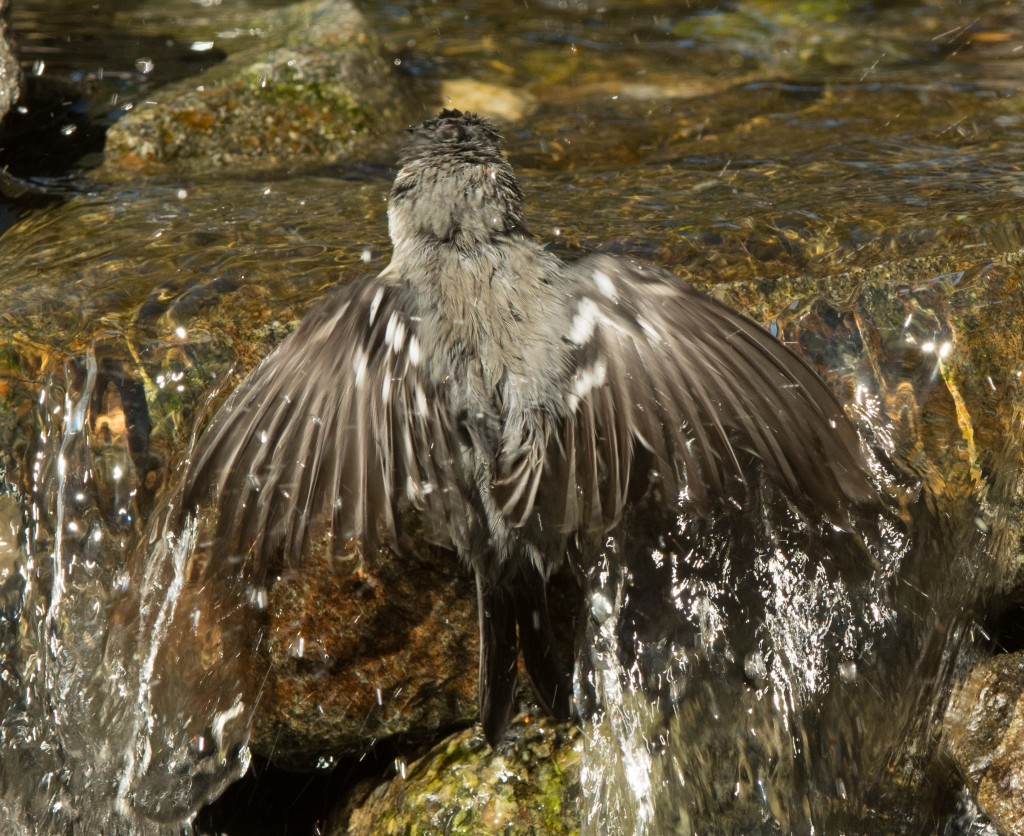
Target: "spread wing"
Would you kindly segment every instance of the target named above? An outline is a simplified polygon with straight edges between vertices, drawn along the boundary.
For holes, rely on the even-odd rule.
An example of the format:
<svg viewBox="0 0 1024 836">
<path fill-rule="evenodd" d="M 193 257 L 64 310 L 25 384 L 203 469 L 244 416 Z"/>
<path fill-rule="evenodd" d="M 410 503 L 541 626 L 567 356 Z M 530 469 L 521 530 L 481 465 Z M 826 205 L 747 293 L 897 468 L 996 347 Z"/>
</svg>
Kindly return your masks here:
<svg viewBox="0 0 1024 836">
<path fill-rule="evenodd" d="M 200 439 L 185 478 L 184 510 L 213 503 L 217 510 L 216 538 L 227 553 L 251 557 L 260 573 L 281 560 L 297 560 L 310 533 L 330 534 L 337 545 L 356 537 L 370 555 L 383 538 L 395 542 L 397 521 L 403 506 L 419 510 L 427 539 L 448 546 L 466 525 L 471 511 L 460 506 L 465 495 L 457 489 L 458 450 L 440 403 L 443 396 L 420 369 L 414 315 L 393 287 L 368 279 L 346 286 L 308 314 L 297 328 L 232 394 Z"/>
<path fill-rule="evenodd" d="M 575 312 L 566 338 L 574 354 L 574 388 L 569 404 L 574 410 L 559 432 L 556 452 L 547 454 L 548 486 L 537 502 L 542 524 L 554 524 L 564 531 L 605 531 L 618 521 L 631 489 L 631 478 L 644 458 L 643 479 L 658 482 L 667 501 L 683 496 L 698 510 L 706 511 L 722 500 L 742 501 L 745 485 L 743 459 L 760 459 L 770 476 L 796 501 L 811 505 L 837 525 L 848 526 L 850 508 L 878 502 L 857 433 L 830 389 L 795 353 L 748 318 L 695 291 L 671 273 L 606 256 L 585 258 L 571 267 Z"/>
</svg>

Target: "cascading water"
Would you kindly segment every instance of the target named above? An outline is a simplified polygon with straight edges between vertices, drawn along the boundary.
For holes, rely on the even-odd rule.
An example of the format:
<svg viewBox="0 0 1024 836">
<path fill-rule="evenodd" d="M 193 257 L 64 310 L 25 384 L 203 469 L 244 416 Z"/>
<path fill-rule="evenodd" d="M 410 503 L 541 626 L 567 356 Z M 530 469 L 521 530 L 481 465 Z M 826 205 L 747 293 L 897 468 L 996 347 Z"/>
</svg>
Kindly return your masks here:
<svg viewBox="0 0 1024 836">
<path fill-rule="evenodd" d="M 27 536 L 5 542 L 5 562 L 20 569 L 6 577 L 8 587 L 16 578 L 21 595 L 2 626 L 5 650 L 2 783 L 10 820 L 25 832 L 178 833 L 203 803 L 244 772 L 248 757 L 241 678 L 216 679 L 214 694 L 201 683 L 186 682 L 183 662 L 197 649 L 204 612 L 189 575 L 197 549 L 195 521 L 180 532 L 159 532 L 151 539 L 142 537 L 133 502 L 139 483 L 119 410 L 102 412 L 97 358 L 90 350 L 82 362 L 70 361 L 41 388 L 37 409 L 39 432 L 34 458 L 33 495 L 24 498 L 11 491 L 0 498 L 9 517 L 22 517 Z"/>
<path fill-rule="evenodd" d="M 892 581 L 904 558 L 908 542 L 898 517 L 860 521 L 871 530 L 873 548 L 821 521 L 809 520 L 765 487 L 740 513 L 718 515 L 713 522 L 679 515 L 668 526 L 634 525 L 628 540 L 610 542 L 604 558 L 589 576 L 589 618 L 579 665 L 579 698 L 596 713 L 584 737 L 583 793 L 586 828 L 589 833 L 806 832 L 828 820 L 833 794 L 845 801 L 856 789 L 849 774 L 857 741 L 843 741 L 850 751 L 838 752 L 822 735 L 842 736 L 853 731 L 848 724 L 820 727 L 833 691 L 843 704 L 897 617 L 891 599 Z"/>
<path fill-rule="evenodd" d="M 983 480 L 976 469 L 944 477 L 919 447 L 920 407 L 906 395 L 943 387 L 941 358 L 917 351 L 903 328 L 897 342 L 900 353 L 857 386 L 852 411 L 873 449 L 875 483 L 889 499 L 888 510 L 877 516 L 854 514 L 849 534 L 795 508 L 763 483 L 736 512 L 704 521 L 687 514 L 684 495 L 676 518 L 649 507 L 625 526 L 630 535 L 609 541 L 603 557 L 587 576 L 585 628 L 577 670 L 577 697 L 593 718 L 584 724 L 582 809 L 585 833 L 935 833 L 945 798 L 938 761 L 942 713 L 951 682 L 972 664 L 974 631 L 970 617 L 1013 555 L 1007 542 L 1015 479 Z M 1001 461 L 1020 461 L 1019 435 L 1009 434 Z"/>
</svg>

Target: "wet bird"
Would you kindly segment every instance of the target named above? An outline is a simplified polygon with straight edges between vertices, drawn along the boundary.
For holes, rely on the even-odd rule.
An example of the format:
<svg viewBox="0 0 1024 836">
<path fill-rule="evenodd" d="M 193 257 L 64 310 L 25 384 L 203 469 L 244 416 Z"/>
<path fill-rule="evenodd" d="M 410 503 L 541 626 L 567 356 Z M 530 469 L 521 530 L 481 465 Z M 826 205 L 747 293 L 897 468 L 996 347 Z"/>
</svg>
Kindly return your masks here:
<svg viewBox="0 0 1024 836">
<path fill-rule="evenodd" d="M 606 255 L 589 255 L 569 264 L 539 245 L 524 225 L 522 193 L 495 126 L 475 114 L 448 110 L 410 129 L 387 206 L 392 259 L 379 275 L 347 283 L 321 303 L 230 397 L 199 442 L 186 477 L 186 505 L 217 502 L 217 535 L 232 553 L 247 553 L 264 565 L 301 558 L 313 522 L 326 520 L 335 546 L 358 540 L 366 556 L 382 546 L 402 548 L 402 523 L 413 514 L 425 539 L 456 552 L 476 574 L 480 635 L 479 704 L 485 735 L 499 742 L 512 716 L 520 650 L 539 701 L 558 718 L 570 714 L 570 680 L 552 652 L 545 583 L 571 550 L 585 557 L 601 545 L 636 495 L 655 495 L 694 514 L 708 514 L 722 501 L 742 505 L 749 459 L 789 495 L 810 497 L 823 516 L 842 527 L 850 508 L 875 500 L 856 431 L 831 391 L 796 354 L 753 322 L 661 269 Z"/>
</svg>

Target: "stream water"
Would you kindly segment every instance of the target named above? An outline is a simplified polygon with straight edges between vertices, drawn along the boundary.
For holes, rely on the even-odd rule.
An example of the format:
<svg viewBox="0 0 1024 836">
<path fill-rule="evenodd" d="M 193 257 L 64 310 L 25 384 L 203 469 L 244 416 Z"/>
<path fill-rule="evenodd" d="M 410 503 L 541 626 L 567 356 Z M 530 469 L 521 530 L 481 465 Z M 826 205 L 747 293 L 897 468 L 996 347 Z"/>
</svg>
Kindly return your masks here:
<svg viewBox="0 0 1024 836">
<path fill-rule="evenodd" d="M 525 191 L 529 226 L 567 258 L 597 248 L 658 262 L 730 300 L 755 300 L 766 324 L 798 343 L 842 393 L 877 459 L 876 480 L 891 502 L 886 516 L 858 521 L 854 538 L 802 516 L 767 488 L 742 514 L 703 525 L 684 518 L 638 528 L 629 542 L 612 542 L 589 575 L 576 692 L 594 718 L 585 726 L 582 820 L 589 833 L 993 833 L 941 761 L 939 723 L 951 686 L 991 644 L 986 622 L 1019 557 L 1022 358 L 1014 347 L 1012 299 L 992 289 L 1020 269 L 1010 258 L 1024 243 L 1020 218 L 1024 148 L 1024 11 L 1003 2 L 802 3 L 504 2 L 385 4 L 363 9 L 399 67 L 425 84 L 464 76 L 527 94 L 533 109 L 502 130 Z M 202 554 L 202 530 L 167 530 L 159 523 L 179 466 L 208 410 L 339 277 L 382 268 L 388 256 L 384 210 L 394 148 L 382 147 L 375 158 L 313 170 L 254 175 L 97 179 L 98 144 L 61 145 L 58 137 L 95 133 L 157 86 L 219 59 L 220 44 L 196 52 L 202 28 L 235 39 L 260 37 L 235 25 L 246 10 L 223 3 L 28 2 L 11 10 L 27 72 L 79 83 L 80 100 L 56 114 L 57 133 L 31 133 L 46 158 L 4 150 L 6 164 L 60 201 L 6 202 L 0 255 L 0 649 L 0 833 L 177 833 L 248 766 L 248 722 L 260 683 L 243 667 L 266 591 L 240 581 L 212 602 L 193 566 Z M 960 266 L 894 272 L 891 285 L 862 271 L 906 263 Z M 186 674 L 214 650 L 226 663 L 198 685 Z M 987 318 L 1012 324 L 984 337 Z M 130 406 L 147 403 L 145 427 Z"/>
</svg>

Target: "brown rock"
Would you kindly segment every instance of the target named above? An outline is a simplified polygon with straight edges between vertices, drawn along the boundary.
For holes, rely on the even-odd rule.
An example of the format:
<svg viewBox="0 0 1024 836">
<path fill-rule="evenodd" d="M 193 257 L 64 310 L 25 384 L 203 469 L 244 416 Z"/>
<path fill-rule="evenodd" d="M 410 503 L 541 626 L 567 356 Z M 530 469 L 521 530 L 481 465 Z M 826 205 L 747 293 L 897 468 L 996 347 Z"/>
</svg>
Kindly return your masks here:
<svg viewBox="0 0 1024 836">
<path fill-rule="evenodd" d="M 946 744 L 982 810 L 1001 833 L 1010 834 L 1024 833 L 1024 743 L 1024 652 L 996 656 L 978 665 L 959 689 L 951 702 L 945 718 Z"/>
<path fill-rule="evenodd" d="M 263 22 L 274 35 L 265 42 L 232 55 L 200 77 L 167 86 L 118 121 L 107 131 L 105 170 L 115 176 L 126 170 L 166 166 L 193 171 L 215 168 L 265 168 L 308 165 L 334 161 L 366 145 L 369 136 L 398 129 L 404 120 L 406 101 L 392 67 L 383 59 L 379 42 L 369 33 L 369 25 L 353 5 L 335 0 L 317 0 L 292 6 Z"/>
<path fill-rule="evenodd" d="M 398 734 L 423 736 L 453 724 L 473 721 L 476 717 L 477 631 L 473 581 L 454 554 L 425 546 L 399 554 L 385 549 L 371 561 L 351 544 L 341 555 L 331 555 L 329 549 L 315 549 L 300 571 L 285 571 L 269 591 L 269 628 L 263 650 L 271 665 L 255 727 L 253 747 L 278 763 L 309 767 L 319 754 L 363 751 L 376 740 Z"/>
</svg>

